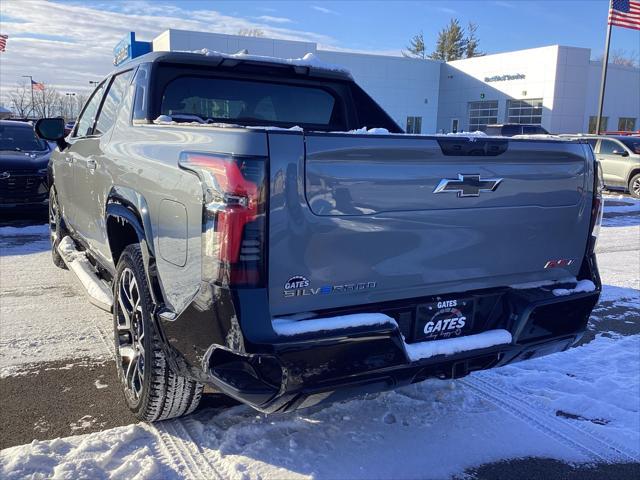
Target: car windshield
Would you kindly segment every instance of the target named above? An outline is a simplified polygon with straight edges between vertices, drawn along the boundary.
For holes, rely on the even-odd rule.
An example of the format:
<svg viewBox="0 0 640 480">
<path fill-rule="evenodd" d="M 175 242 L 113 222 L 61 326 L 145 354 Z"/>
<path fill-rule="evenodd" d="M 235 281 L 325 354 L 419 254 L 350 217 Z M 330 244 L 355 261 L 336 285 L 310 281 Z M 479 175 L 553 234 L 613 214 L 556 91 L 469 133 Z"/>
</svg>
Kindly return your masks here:
<svg viewBox="0 0 640 480">
<path fill-rule="evenodd" d="M 325 89 L 311 86 L 298 86 L 274 83 L 221 78 L 184 76 L 176 79 L 168 84 L 162 97 L 161 113 L 170 116 L 176 121 L 197 121 L 230 122 L 246 125 L 276 125 L 281 126 L 308 125 L 325 127 L 342 123 L 341 110 L 335 96 Z"/>
<path fill-rule="evenodd" d="M 640 154 L 640 138 L 634 137 L 627 137 L 623 138 L 620 138 L 620 140 L 629 150 L 635 154 Z"/>
<path fill-rule="evenodd" d="M 37 137 L 33 128 L 29 125 L 0 125 L 0 151 L 25 151 L 29 152 L 40 151 L 48 151 L 47 143 Z"/>
</svg>

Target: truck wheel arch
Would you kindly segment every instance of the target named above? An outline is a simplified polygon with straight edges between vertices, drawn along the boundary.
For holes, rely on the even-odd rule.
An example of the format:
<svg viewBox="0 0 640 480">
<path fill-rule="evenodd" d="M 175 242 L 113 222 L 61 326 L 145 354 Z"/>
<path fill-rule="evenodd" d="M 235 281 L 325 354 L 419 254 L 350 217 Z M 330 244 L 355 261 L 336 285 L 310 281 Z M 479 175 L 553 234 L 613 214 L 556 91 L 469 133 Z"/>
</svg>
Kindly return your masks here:
<svg viewBox="0 0 640 480">
<path fill-rule="evenodd" d="M 156 305 L 163 304 L 162 288 L 157 273 L 150 217 L 146 201 L 142 195 L 130 189 L 116 188 L 114 187 L 108 195 L 105 210 L 105 223 L 108 242 L 115 268 L 122 253 L 127 246 L 133 243 L 140 243 L 150 289 Z"/>
</svg>

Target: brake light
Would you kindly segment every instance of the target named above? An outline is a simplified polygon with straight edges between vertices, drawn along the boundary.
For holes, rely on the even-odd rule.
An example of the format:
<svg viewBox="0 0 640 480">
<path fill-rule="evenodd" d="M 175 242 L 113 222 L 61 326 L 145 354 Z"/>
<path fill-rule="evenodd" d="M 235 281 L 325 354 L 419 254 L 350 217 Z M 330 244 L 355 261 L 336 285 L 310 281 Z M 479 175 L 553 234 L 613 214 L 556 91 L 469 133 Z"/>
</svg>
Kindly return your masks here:
<svg viewBox="0 0 640 480">
<path fill-rule="evenodd" d="M 594 165 L 594 192 L 592 204 L 591 215 L 589 249 L 589 253 L 593 253 L 595 250 L 601 227 L 603 215 L 603 191 L 604 185 L 602 169 L 599 161 L 595 160 Z"/>
<path fill-rule="evenodd" d="M 179 164 L 183 168 L 193 172 L 199 177 L 203 192 L 202 253 L 202 276 L 204 281 L 214 282 L 221 285 L 246 286 L 260 286 L 264 279 L 264 217 L 265 179 L 266 157 L 240 156 L 194 152 L 182 152 Z"/>
</svg>

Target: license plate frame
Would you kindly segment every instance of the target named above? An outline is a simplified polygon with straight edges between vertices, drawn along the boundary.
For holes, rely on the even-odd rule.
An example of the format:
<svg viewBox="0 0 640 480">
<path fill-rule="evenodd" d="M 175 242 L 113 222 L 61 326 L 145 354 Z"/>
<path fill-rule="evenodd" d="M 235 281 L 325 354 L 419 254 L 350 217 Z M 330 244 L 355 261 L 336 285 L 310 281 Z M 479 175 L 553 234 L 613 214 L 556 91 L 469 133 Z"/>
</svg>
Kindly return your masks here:
<svg viewBox="0 0 640 480">
<path fill-rule="evenodd" d="M 473 328 L 475 312 L 475 298 L 463 297 L 465 298 L 453 298 L 420 304 L 416 308 L 416 312 L 414 326 L 414 337 L 416 341 L 430 341 L 461 337 L 468 335 L 472 332 Z"/>
</svg>

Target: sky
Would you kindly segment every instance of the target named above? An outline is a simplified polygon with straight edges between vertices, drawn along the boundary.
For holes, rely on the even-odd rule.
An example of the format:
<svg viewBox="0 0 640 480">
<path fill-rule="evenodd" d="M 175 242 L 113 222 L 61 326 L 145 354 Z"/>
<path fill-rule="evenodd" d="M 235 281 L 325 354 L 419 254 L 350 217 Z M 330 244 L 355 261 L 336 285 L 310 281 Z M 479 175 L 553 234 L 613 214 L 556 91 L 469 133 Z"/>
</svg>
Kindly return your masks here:
<svg viewBox="0 0 640 480">
<path fill-rule="evenodd" d="M 477 24 L 481 50 L 488 54 L 555 44 L 591 48 L 593 58 L 601 55 L 604 47 L 608 0 L 550 0 L 376 1 L 243 1 L 185 0 L 181 1 L 113 0 L 1 0 L 0 5 L 0 33 L 9 35 L 7 51 L 0 54 L 0 97 L 4 97 L 24 75 L 32 75 L 34 80 L 57 87 L 61 92 L 87 92 L 90 81 L 99 80 L 112 69 L 113 46 L 129 31 L 135 31 L 138 40 L 149 41 L 165 29 L 172 28 L 235 34 L 241 29 L 259 28 L 269 37 L 317 42 L 319 48 L 399 55 L 414 34 L 424 32 L 427 48 L 432 51 L 438 32 L 454 17 L 464 25 L 471 21 Z M 640 52 L 640 32 L 614 27 L 612 49 L 622 49 L 637 59 Z"/>
</svg>

